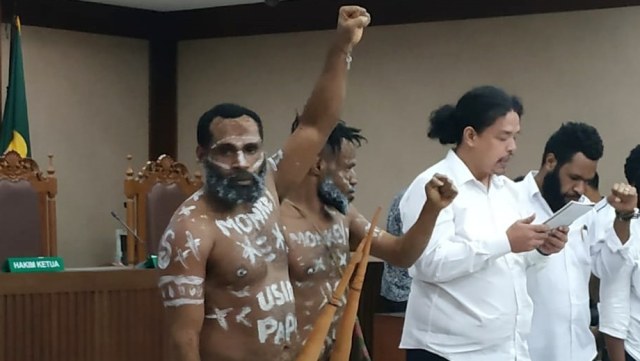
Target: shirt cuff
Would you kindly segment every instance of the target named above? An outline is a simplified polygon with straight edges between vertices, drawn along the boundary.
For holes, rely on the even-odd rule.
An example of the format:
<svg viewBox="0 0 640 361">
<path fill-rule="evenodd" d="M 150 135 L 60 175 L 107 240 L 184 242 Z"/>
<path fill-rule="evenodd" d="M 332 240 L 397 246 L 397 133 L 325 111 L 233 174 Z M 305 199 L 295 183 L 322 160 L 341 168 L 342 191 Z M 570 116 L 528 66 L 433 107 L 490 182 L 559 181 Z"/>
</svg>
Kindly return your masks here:
<svg viewBox="0 0 640 361">
<path fill-rule="evenodd" d="M 633 238 L 638 236 L 631 230 L 629 238 L 625 244 L 623 244 L 612 226 L 606 232 L 606 243 L 608 248 L 614 253 L 618 253 L 627 261 L 632 261 L 632 253 L 634 241 Z"/>
<path fill-rule="evenodd" d="M 511 252 L 511 246 L 506 233 L 502 233 L 496 240 L 486 242 L 486 249 L 489 254 L 498 257 L 505 255 Z"/>
<path fill-rule="evenodd" d="M 601 333 L 620 339 L 626 339 L 627 336 L 626 333 L 618 331 L 613 328 L 611 328 L 606 325 L 599 325 L 597 330 Z"/>
</svg>

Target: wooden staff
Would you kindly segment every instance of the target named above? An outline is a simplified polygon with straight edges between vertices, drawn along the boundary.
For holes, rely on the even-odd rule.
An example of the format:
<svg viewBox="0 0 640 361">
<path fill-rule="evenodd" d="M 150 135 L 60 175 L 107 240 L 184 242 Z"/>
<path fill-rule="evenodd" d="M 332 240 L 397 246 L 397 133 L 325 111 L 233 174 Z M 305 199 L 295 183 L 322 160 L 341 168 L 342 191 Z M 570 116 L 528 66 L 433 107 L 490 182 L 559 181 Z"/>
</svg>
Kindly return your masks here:
<svg viewBox="0 0 640 361">
<path fill-rule="evenodd" d="M 331 353 L 330 361 L 348 361 L 352 345 L 352 336 L 359 306 L 359 300 L 366 273 L 371 246 L 371 240 L 375 228 L 374 224 L 377 223 L 377 218 L 381 209 L 378 208 L 367 235 L 368 241 L 364 247 L 362 259 L 358 264 L 358 266 L 355 277 L 351 280 L 350 284 L 347 302 L 339 326 L 336 337 L 336 341 Z"/>
<path fill-rule="evenodd" d="M 325 305 L 315 321 L 313 328 L 302 349 L 298 355 L 295 361 L 317 361 L 321 354 L 325 339 L 329 331 L 337 309 L 340 305 L 340 300 L 343 296 L 347 286 L 355 269 L 356 264 L 367 258 L 370 248 L 370 244 L 381 210 L 379 206 L 374 216 L 369 230 L 365 238 L 361 241 L 349 263 L 346 267 L 342 276 L 328 303 Z"/>
</svg>

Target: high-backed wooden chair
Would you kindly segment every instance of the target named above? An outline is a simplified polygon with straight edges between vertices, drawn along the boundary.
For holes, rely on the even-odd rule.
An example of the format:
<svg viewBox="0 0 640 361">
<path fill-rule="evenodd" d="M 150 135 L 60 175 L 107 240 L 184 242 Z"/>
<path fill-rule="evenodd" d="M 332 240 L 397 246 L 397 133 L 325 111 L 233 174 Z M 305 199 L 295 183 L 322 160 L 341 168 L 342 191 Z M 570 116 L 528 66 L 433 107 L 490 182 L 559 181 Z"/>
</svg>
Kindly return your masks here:
<svg viewBox="0 0 640 361">
<path fill-rule="evenodd" d="M 200 188 L 203 184 L 199 172 L 195 172 L 193 177 L 189 175 L 189 171 L 185 165 L 175 161 L 169 155 L 161 155 L 156 161 L 149 161 L 135 177 L 131 164 L 132 156 L 127 156 L 129 163 L 124 184 L 124 189 L 126 200 L 127 225 L 136 232 L 140 242 L 137 241 L 134 235 L 128 232 L 127 237 L 127 261 L 129 265 L 144 261 L 148 255 L 157 254 L 158 245 L 164 231 L 175 211 L 182 202 Z"/>
<path fill-rule="evenodd" d="M 16 151 L 10 151 L 0 157 L 0 262 L 4 263 L 7 257 L 48 256 L 53 256 L 57 255 L 56 222 L 56 207 L 57 181 L 52 163 L 53 155 L 49 155 L 49 165 L 46 175 L 41 172 L 36 161 L 30 158 L 22 158 Z"/>
</svg>

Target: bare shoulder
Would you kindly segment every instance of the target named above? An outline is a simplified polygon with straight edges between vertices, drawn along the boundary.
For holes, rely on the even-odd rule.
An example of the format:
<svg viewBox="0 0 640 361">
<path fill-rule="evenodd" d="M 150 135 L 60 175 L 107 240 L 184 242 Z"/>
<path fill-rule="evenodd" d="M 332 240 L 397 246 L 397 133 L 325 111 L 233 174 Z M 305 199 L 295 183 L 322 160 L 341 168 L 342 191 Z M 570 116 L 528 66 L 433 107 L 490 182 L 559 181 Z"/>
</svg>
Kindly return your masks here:
<svg viewBox="0 0 640 361">
<path fill-rule="evenodd" d="M 366 227 L 369 223 L 370 224 L 366 217 L 363 216 L 360 212 L 354 205 L 350 204 L 347 212 L 346 217 L 348 223 L 350 227 L 358 226 L 362 227 Z"/>
<path fill-rule="evenodd" d="M 196 193 L 182 204 L 175 212 L 160 241 L 158 249 L 159 286 L 162 294 L 164 305 L 173 308 L 187 305 L 198 306 L 204 304 L 204 283 L 208 258 L 214 243 L 216 232 L 211 225 L 209 212 L 202 197 Z"/>
<path fill-rule="evenodd" d="M 372 225 L 369 219 L 364 216 L 352 205 L 350 205 L 349 210 L 347 214 L 349 224 L 350 234 L 350 244 L 354 250 L 356 245 L 365 237 Z M 373 238 L 378 239 L 383 232 L 383 230 L 376 225 L 373 232 Z"/>
<path fill-rule="evenodd" d="M 191 197 L 184 202 L 175 212 L 161 239 L 158 251 L 158 268 L 165 269 L 169 267 L 171 263 L 180 263 L 184 268 L 189 268 L 188 263 L 198 262 L 199 263 L 206 263 L 207 257 L 214 245 L 218 233 L 214 225 L 213 221 L 215 217 L 206 205 L 203 196 L 198 194 L 199 190 Z"/>
<path fill-rule="evenodd" d="M 282 219 L 286 219 L 290 221 L 293 220 L 298 219 L 302 220 L 304 218 L 291 202 L 286 199 L 282 201 L 280 209 L 280 218 Z"/>
</svg>

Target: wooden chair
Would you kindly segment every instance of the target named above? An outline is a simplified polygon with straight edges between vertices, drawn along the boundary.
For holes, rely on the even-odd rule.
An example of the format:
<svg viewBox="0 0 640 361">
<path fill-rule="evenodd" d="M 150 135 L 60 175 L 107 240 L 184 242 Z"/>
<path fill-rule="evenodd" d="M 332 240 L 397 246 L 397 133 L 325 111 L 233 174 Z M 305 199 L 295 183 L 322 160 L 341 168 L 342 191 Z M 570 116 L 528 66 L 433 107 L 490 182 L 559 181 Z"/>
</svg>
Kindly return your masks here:
<svg viewBox="0 0 640 361">
<path fill-rule="evenodd" d="M 174 161 L 169 155 L 161 155 L 156 161 L 148 161 L 135 178 L 131 163 L 132 155 L 127 156 L 129 164 L 124 183 L 124 190 L 126 198 L 126 224 L 137 233 L 139 243 L 131 232 L 127 232 L 127 261 L 129 265 L 144 261 L 148 255 L 156 254 L 159 242 L 173 214 L 180 204 L 201 187 L 203 183 L 199 171 L 191 177 L 187 168 L 184 164 Z"/>
<path fill-rule="evenodd" d="M 10 151 L 0 157 L 0 262 L 4 263 L 7 257 L 52 256 L 57 255 L 56 205 L 57 181 L 52 163 L 53 155 L 49 155 L 49 166 L 45 176 L 40 170 L 37 162 L 30 158 L 22 158 L 16 151 Z"/>
</svg>

